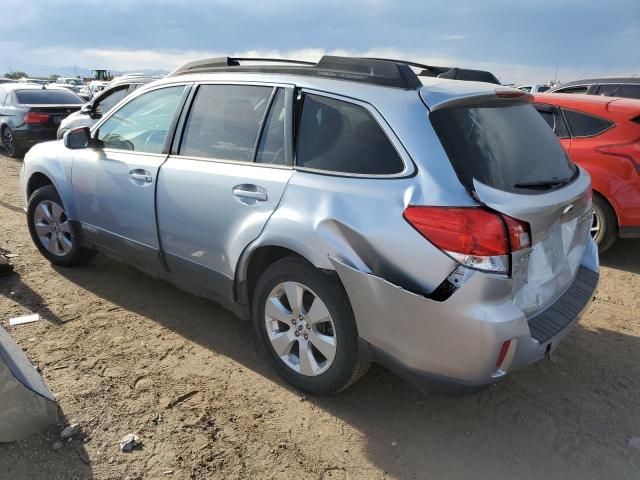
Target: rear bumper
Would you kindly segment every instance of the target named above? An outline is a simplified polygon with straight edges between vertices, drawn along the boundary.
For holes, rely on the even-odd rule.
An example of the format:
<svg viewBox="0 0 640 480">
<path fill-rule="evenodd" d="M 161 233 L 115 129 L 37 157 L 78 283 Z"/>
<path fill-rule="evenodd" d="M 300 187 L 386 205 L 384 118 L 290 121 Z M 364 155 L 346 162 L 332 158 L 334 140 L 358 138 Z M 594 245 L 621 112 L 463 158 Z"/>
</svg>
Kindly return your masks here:
<svg viewBox="0 0 640 480">
<path fill-rule="evenodd" d="M 475 273 L 447 300 L 439 302 L 405 290 L 378 277 L 358 271 L 336 260 L 332 261 L 351 301 L 360 335 L 373 360 L 379 362 L 405 378 L 422 390 L 432 390 L 436 387 L 469 389 L 490 384 L 513 371 L 544 358 L 545 354 L 554 350 L 569 333 L 591 301 L 597 286 L 599 265 L 595 245 L 590 241 L 572 282 L 560 296 L 544 310 L 529 318 L 514 304 L 511 294 L 511 278 Z M 500 349 L 506 340 L 511 340 L 511 345 L 503 362 L 498 370 L 496 363 Z"/>
<path fill-rule="evenodd" d="M 31 127 L 27 128 L 17 129 L 14 132 L 15 138 L 18 145 L 23 148 L 27 148 L 44 141 L 56 140 L 57 127 Z"/>
</svg>

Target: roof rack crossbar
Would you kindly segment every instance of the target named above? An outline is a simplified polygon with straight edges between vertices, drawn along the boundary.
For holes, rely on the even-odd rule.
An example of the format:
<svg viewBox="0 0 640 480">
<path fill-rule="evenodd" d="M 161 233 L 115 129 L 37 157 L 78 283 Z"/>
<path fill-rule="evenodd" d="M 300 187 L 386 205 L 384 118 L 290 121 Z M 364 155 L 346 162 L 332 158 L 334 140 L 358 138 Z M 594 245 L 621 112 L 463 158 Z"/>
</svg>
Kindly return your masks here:
<svg viewBox="0 0 640 480">
<path fill-rule="evenodd" d="M 389 61 L 399 63 L 403 63 L 412 67 L 421 69 L 423 70 L 416 75 L 421 76 L 435 77 L 471 81 L 478 81 L 497 84 L 500 84 L 499 80 L 490 72 L 482 70 L 468 69 L 464 69 L 456 67 L 433 66 L 405 60 L 368 57 L 373 60 Z"/>
</svg>

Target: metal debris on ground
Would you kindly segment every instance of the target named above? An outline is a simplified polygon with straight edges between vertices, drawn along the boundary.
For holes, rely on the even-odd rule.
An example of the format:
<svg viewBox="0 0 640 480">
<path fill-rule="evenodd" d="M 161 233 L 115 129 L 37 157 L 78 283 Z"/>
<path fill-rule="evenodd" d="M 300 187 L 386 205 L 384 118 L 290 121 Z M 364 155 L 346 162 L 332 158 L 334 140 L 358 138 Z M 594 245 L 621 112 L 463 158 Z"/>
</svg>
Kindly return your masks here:
<svg viewBox="0 0 640 480">
<path fill-rule="evenodd" d="M 76 423 L 69 425 L 65 428 L 64 428 L 60 434 L 61 439 L 67 439 L 72 437 L 78 434 L 80 430 L 80 424 Z"/>
<path fill-rule="evenodd" d="M 15 326 L 23 324 L 35 322 L 40 320 L 40 315 L 36 313 L 37 314 L 33 314 L 17 317 L 12 318 L 8 321 L 10 326 Z"/>
<path fill-rule="evenodd" d="M 130 452 L 137 446 L 141 445 L 141 441 L 137 435 L 131 433 L 126 435 L 120 439 L 120 450 L 123 452 Z"/>
</svg>

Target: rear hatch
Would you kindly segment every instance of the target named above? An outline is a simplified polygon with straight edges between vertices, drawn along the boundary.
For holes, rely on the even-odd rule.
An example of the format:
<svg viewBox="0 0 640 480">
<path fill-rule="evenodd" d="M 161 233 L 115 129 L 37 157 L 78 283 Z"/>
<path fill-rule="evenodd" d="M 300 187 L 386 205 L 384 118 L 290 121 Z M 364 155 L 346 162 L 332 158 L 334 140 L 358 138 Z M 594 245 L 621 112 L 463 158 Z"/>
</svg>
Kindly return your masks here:
<svg viewBox="0 0 640 480">
<path fill-rule="evenodd" d="M 590 239 L 589 232 L 591 221 L 591 183 L 588 175 L 571 162 L 554 134 L 543 119 L 529 103 L 529 96 L 509 90 L 505 92 L 477 95 L 440 103 L 431 109 L 430 120 L 460 180 L 474 198 L 490 209 L 527 223 L 530 229 L 531 247 L 512 254 L 511 263 L 514 301 L 529 317 L 551 303 L 564 292 L 574 278 L 584 251 Z"/>
</svg>

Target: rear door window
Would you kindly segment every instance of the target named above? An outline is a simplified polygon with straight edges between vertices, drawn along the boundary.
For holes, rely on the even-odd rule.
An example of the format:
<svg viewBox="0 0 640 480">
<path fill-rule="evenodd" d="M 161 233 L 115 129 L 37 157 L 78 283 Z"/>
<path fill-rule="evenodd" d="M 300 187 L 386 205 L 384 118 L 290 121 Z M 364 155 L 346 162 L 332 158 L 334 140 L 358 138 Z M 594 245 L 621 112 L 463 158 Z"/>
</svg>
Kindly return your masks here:
<svg viewBox="0 0 640 480">
<path fill-rule="evenodd" d="M 597 95 L 604 96 L 613 96 L 617 90 L 619 90 L 621 86 L 620 84 L 601 84 L 596 88 L 594 93 Z"/>
<path fill-rule="evenodd" d="M 261 123 L 271 95 L 273 91 L 273 87 L 234 85 L 201 85 L 198 90 L 186 123 L 179 153 L 181 155 L 251 162 Z"/>
<path fill-rule="evenodd" d="M 585 86 L 575 86 L 563 88 L 555 91 L 555 93 L 579 94 L 586 94 L 588 90 L 588 86 L 584 85 Z"/>
<path fill-rule="evenodd" d="M 300 117 L 297 141 L 297 166 L 325 171 L 367 175 L 385 175 L 401 173 L 404 169 L 404 163 L 390 140 L 372 115 L 363 107 L 352 103 L 312 94 L 305 94 Z"/>
<path fill-rule="evenodd" d="M 271 106 L 263 131 L 256 157 L 256 163 L 262 163 L 283 165 L 286 163 L 285 144 L 285 118 L 286 114 L 285 101 L 285 93 L 283 89 L 279 88 Z"/>
<path fill-rule="evenodd" d="M 473 179 L 502 191 L 526 194 L 539 193 L 542 189 L 524 185 L 548 183 L 551 189 L 574 178 L 577 171 L 556 137 L 550 130 L 547 122 L 527 103 L 516 103 L 509 106 L 471 107 L 446 108 L 432 112 L 430 118 L 436 132 L 458 176 L 465 187 L 473 191 Z"/>
<path fill-rule="evenodd" d="M 640 99 L 640 85 L 629 84 L 631 85 L 622 85 L 621 87 L 615 94 L 616 97 L 630 98 L 635 99 Z"/>
<path fill-rule="evenodd" d="M 559 108 L 552 106 L 539 104 L 534 106 L 538 112 L 554 132 L 558 138 L 569 138 L 569 133 L 565 121 Z"/>
<path fill-rule="evenodd" d="M 567 109 L 563 109 L 565 117 L 568 123 L 570 131 L 572 137 L 588 137 L 597 135 L 602 133 L 614 125 L 614 123 L 598 117 Z"/>
</svg>

